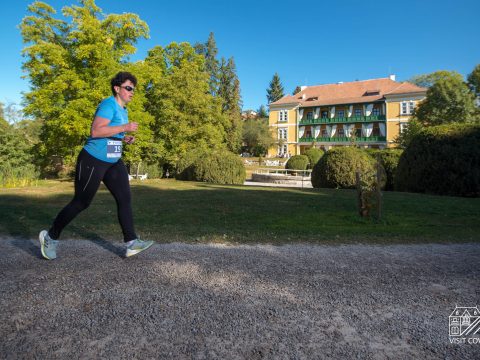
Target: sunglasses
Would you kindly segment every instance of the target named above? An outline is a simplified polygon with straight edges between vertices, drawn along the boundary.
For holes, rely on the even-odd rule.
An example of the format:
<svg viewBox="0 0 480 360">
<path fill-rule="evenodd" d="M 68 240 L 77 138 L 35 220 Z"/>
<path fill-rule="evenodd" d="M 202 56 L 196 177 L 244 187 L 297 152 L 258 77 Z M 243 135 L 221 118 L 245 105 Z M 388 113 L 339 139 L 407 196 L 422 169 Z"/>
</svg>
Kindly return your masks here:
<svg viewBox="0 0 480 360">
<path fill-rule="evenodd" d="M 121 86 L 121 88 L 123 88 L 129 92 L 134 92 L 135 88 L 134 88 L 130 86 Z"/>
</svg>

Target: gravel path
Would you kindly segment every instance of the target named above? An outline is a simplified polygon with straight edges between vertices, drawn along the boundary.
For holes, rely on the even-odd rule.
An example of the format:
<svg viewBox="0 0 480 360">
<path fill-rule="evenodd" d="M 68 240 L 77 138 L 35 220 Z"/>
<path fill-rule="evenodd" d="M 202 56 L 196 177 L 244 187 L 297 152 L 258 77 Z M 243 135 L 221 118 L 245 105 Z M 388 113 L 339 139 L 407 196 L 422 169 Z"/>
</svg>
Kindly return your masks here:
<svg viewBox="0 0 480 360">
<path fill-rule="evenodd" d="M 65 241 L 60 244 L 59 259 L 49 262 L 40 258 L 38 244 L 32 240 L 3 239 L 0 257 L 0 358 L 77 359 L 107 358 L 112 359 L 308 359 L 312 358 L 345 359 L 480 358 L 480 344 L 451 344 L 448 335 L 448 317 L 456 306 L 477 306 L 480 302 L 480 244 L 370 246 L 366 245 L 325 246 L 318 245 L 250 246 L 159 244 L 139 256 L 127 259 L 119 257 L 121 245 L 98 241 Z"/>
</svg>

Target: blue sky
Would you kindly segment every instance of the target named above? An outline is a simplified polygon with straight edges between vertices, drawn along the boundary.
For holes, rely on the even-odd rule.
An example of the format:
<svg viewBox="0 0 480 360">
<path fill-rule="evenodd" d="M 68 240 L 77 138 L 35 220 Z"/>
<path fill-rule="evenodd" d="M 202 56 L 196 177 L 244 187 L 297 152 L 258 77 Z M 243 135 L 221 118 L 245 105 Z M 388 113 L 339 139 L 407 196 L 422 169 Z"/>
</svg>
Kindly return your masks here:
<svg viewBox="0 0 480 360">
<path fill-rule="evenodd" d="M 274 73 L 278 72 L 286 93 L 291 93 L 296 85 L 311 85 L 385 77 L 391 73 L 396 74 L 398 80 L 405 80 L 414 75 L 441 70 L 454 70 L 466 76 L 480 60 L 478 17 L 480 13 L 480 1 L 476 0 L 359 1 L 351 0 L 297 2 L 293 1 L 251 1 L 185 0 L 181 1 L 143 0 L 96 0 L 97 5 L 106 13 L 134 12 L 150 26 L 150 39 L 140 41 L 137 46 L 138 52 L 130 59 L 137 60 L 144 58 L 148 50 L 157 45 L 165 46 L 171 42 L 205 42 L 210 32 L 214 32 L 220 57 L 234 57 L 241 86 L 244 109 L 256 109 L 262 104 L 266 104 L 266 90 Z M 0 102 L 21 102 L 21 93 L 29 90 L 28 81 L 22 79 L 21 65 L 23 60 L 20 53 L 23 46 L 18 25 L 26 14 L 26 7 L 34 1 L 14 0 L 2 3 L 2 20 L 0 24 L 3 48 L 0 62 L 4 86 L 0 87 Z M 59 12 L 64 5 L 79 4 L 75 0 L 45 0 Z"/>
</svg>

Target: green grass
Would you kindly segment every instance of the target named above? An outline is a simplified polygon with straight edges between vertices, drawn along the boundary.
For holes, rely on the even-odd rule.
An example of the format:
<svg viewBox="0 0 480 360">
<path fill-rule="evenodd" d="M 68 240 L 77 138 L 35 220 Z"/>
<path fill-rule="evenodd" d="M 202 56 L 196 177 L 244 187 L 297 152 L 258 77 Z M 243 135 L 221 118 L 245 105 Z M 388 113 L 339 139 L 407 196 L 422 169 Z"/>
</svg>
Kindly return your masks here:
<svg viewBox="0 0 480 360">
<path fill-rule="evenodd" d="M 477 217 L 480 212 L 480 199 L 445 197 L 416 194 L 388 192 L 384 193 L 384 219 L 379 222 L 358 218 L 356 210 L 356 193 L 352 190 L 271 188 L 236 186 L 226 186 L 170 180 L 150 180 L 142 182 L 132 182 L 132 189 L 136 229 L 143 238 L 164 242 L 178 241 L 193 242 L 269 243 L 271 244 L 301 242 L 336 243 L 404 243 L 427 242 L 463 242 L 480 241 L 480 224 Z M 40 230 L 48 227 L 60 209 L 70 201 L 73 191 L 72 183 L 48 181 L 33 187 L 10 189 L 0 189 L 0 237 L 9 236 L 27 238 L 35 238 Z M 117 220 L 115 202 L 103 185 L 89 209 L 80 214 L 66 229 L 61 238 L 83 238 L 122 241 L 121 232 Z"/>
</svg>

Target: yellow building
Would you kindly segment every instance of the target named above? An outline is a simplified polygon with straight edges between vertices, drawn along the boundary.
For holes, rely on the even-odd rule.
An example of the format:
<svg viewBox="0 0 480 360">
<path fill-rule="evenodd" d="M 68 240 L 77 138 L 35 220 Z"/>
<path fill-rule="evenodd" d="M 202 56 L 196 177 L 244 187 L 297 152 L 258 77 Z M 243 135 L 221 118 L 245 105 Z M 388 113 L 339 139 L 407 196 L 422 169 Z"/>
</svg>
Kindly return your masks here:
<svg viewBox="0 0 480 360">
<path fill-rule="evenodd" d="M 359 145 L 364 147 L 379 148 L 391 147 L 395 145 L 394 140 L 405 127 L 409 120 L 413 110 L 418 102 L 425 98 L 427 89 L 419 87 L 407 82 L 395 82 L 395 75 L 386 78 L 303 87 L 300 92 L 294 95 L 285 96 L 279 100 L 270 104 L 269 126 L 276 135 L 277 143 L 274 147 L 269 149 L 268 156 L 285 156 L 302 154 L 307 149 L 313 146 L 327 150 L 335 146 Z"/>
</svg>

